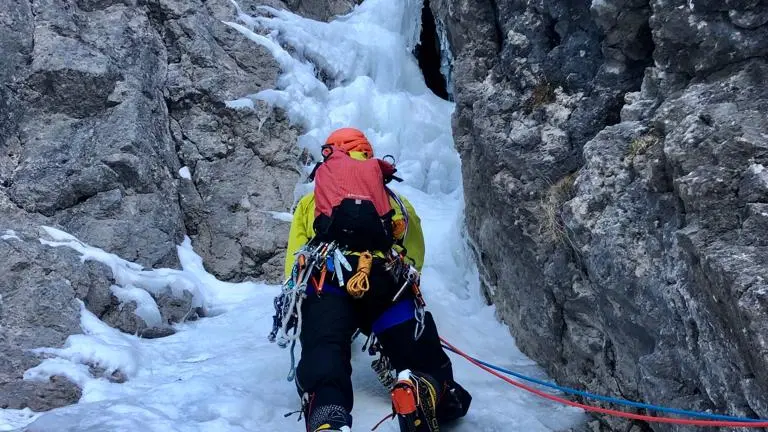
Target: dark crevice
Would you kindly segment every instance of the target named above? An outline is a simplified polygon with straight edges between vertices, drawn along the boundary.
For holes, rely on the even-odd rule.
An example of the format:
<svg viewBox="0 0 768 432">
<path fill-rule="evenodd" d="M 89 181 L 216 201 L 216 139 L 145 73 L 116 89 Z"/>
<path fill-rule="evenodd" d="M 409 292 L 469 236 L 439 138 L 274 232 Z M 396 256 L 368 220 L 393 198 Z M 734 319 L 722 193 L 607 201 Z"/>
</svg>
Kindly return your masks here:
<svg viewBox="0 0 768 432">
<path fill-rule="evenodd" d="M 551 19 L 551 21 L 547 24 L 546 31 L 546 36 L 549 46 L 548 44 L 549 51 L 560 45 L 562 41 L 562 39 L 556 29 L 557 22 L 555 19 Z"/>
<path fill-rule="evenodd" d="M 83 204 L 91 198 L 97 195 L 99 193 L 97 192 L 98 193 L 86 194 L 77 198 L 74 204 L 68 207 L 69 208 L 75 207 Z M 63 210 L 65 209 L 60 209 Z"/>
<path fill-rule="evenodd" d="M 633 82 L 631 91 L 639 91 L 641 86 L 645 70 L 649 67 L 653 66 L 653 54 L 655 50 L 655 46 L 649 22 L 646 20 L 642 27 L 638 28 L 637 37 L 630 46 L 626 47 L 626 66 L 631 75 Z"/>
<path fill-rule="evenodd" d="M 621 110 L 624 104 L 624 93 L 617 95 L 615 100 L 613 106 L 609 106 L 607 110 L 606 115 L 604 122 L 606 127 L 609 126 L 615 125 L 621 122 Z"/>
<path fill-rule="evenodd" d="M 501 21 L 500 17 L 499 8 L 497 4 L 497 0 L 489 0 L 491 7 L 491 11 L 493 14 L 493 22 L 495 33 L 496 40 L 495 41 L 498 54 L 502 51 L 502 44 L 505 39 L 503 30 L 501 26 Z"/>
<path fill-rule="evenodd" d="M 419 66 L 422 71 L 427 87 L 436 95 L 448 101 L 449 97 L 446 80 L 440 70 L 441 62 L 441 48 L 436 26 L 435 18 L 430 7 L 429 0 L 425 0 L 422 10 L 422 25 L 419 44 L 416 48 L 414 54 L 418 60 Z"/>
<path fill-rule="evenodd" d="M 29 8 L 32 20 L 30 30 L 30 34 L 31 44 L 29 52 L 27 56 L 27 60 L 26 65 L 31 67 L 33 60 L 33 55 L 36 42 L 36 38 L 35 29 L 37 21 L 37 14 L 34 6 L 34 2 L 29 2 Z"/>
<path fill-rule="evenodd" d="M 655 45 L 649 21 L 647 20 L 639 29 L 637 34 L 638 36 L 634 45 L 637 47 L 636 51 L 640 52 L 639 59 L 632 61 L 631 56 L 628 65 L 630 66 L 641 67 L 644 69 L 647 67 L 652 66 L 653 60 L 652 56 L 655 49 Z"/>
<path fill-rule="evenodd" d="M 627 70 L 626 75 L 626 81 L 621 85 L 622 89 L 609 106 L 604 120 L 605 126 L 609 126 L 617 124 L 621 122 L 621 111 L 625 103 L 625 97 L 626 93 L 640 91 L 646 69 L 653 65 L 653 55 L 655 47 L 649 22 L 647 21 L 638 29 L 636 37 L 633 41 L 622 49 L 626 57 L 625 65 Z"/>
</svg>

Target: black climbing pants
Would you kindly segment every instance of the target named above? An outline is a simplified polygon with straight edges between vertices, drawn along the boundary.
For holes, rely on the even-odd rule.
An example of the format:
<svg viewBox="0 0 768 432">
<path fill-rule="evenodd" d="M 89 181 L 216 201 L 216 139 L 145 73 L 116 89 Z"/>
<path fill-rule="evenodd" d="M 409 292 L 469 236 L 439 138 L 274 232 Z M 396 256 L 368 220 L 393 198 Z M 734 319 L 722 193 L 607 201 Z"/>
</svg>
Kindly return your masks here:
<svg viewBox="0 0 768 432">
<path fill-rule="evenodd" d="M 371 290 L 361 299 L 355 299 L 338 289 L 333 292 L 325 292 L 320 296 L 310 292 L 302 305 L 303 322 L 300 341 L 302 346 L 301 358 L 298 365 L 296 383 L 300 395 L 310 394 L 311 405 L 308 409 L 325 405 L 340 405 L 350 412 L 353 406 L 353 393 L 351 381 L 351 338 L 358 328 L 366 333 L 371 332 L 380 316 L 392 305 L 391 296 L 366 296 L 375 290 L 373 283 L 377 280 L 372 276 Z M 437 390 L 440 395 L 442 390 L 459 389 L 463 392 L 465 405 L 462 413 L 450 413 L 443 417 L 453 419 L 464 415 L 470 399 L 469 394 L 453 381 L 453 374 L 450 360 L 442 348 L 435 323 L 428 311 L 424 318 L 424 331 L 417 340 L 414 336 L 417 322 L 414 318 L 374 331 L 381 345 L 383 351 L 397 371 L 407 369 L 431 375 L 442 387 Z M 377 302 L 377 298 L 381 301 L 388 298 L 383 306 Z"/>
</svg>

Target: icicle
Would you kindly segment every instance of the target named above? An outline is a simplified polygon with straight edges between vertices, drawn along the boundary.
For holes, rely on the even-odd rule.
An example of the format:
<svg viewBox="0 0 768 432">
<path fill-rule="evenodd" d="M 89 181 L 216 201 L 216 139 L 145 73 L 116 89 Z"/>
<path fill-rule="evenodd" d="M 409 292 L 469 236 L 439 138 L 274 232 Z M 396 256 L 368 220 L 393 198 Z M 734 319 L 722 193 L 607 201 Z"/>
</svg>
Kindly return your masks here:
<svg viewBox="0 0 768 432">
<path fill-rule="evenodd" d="M 439 41 L 440 51 L 440 69 L 441 73 L 445 79 L 447 92 L 450 100 L 453 100 L 454 92 L 452 77 L 453 57 L 448 36 L 446 27 L 441 18 L 436 15 L 435 20 L 436 30 Z"/>
</svg>

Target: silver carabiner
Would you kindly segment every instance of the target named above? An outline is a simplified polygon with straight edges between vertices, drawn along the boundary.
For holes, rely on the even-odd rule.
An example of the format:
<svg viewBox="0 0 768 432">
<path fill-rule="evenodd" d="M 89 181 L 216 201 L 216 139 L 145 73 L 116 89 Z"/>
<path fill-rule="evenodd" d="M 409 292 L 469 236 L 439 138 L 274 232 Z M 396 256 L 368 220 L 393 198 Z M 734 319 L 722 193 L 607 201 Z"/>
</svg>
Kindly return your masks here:
<svg viewBox="0 0 768 432">
<path fill-rule="evenodd" d="M 425 328 L 424 320 L 425 314 L 425 309 L 417 304 L 415 299 L 414 302 L 416 304 L 416 308 L 414 313 L 414 317 L 416 321 L 416 325 L 414 333 L 414 340 L 418 340 L 421 336 Z"/>
</svg>

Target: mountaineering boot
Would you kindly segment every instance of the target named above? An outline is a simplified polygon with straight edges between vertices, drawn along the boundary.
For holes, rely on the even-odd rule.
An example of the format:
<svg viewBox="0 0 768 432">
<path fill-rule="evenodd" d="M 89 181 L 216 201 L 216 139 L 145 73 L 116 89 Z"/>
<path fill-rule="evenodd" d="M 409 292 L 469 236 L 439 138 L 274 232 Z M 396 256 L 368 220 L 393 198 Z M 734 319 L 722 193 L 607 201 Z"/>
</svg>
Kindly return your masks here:
<svg viewBox="0 0 768 432">
<path fill-rule="evenodd" d="M 453 421 L 465 416 L 468 410 L 472 400 L 472 396 L 459 384 L 452 380 L 444 384 L 444 388 L 437 407 L 436 414 L 440 424 L 445 424 Z"/>
<path fill-rule="evenodd" d="M 312 432 L 350 432 L 352 419 L 345 409 L 345 408 L 339 405 L 323 405 L 312 408 L 307 421 L 309 426 L 308 430 Z"/>
<path fill-rule="evenodd" d="M 414 372 L 406 369 L 398 374 L 398 379 L 391 393 L 394 412 L 398 420 L 401 432 L 439 432 L 439 428 L 436 415 L 436 407 L 438 395 L 438 385 L 430 376 Z"/>
</svg>

